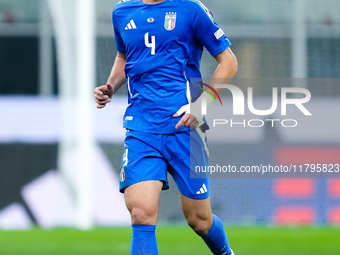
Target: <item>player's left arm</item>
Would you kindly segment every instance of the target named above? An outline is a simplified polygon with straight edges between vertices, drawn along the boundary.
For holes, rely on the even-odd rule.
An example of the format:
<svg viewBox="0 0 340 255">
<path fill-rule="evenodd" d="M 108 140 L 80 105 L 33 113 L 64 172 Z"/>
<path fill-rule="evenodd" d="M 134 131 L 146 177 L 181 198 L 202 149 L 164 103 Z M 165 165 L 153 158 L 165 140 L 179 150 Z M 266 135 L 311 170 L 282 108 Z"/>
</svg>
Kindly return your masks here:
<svg viewBox="0 0 340 255">
<path fill-rule="evenodd" d="M 238 64 L 237 59 L 231 49 L 227 48 L 226 50 L 214 56 L 214 57 L 218 63 L 218 65 L 212 77 L 212 82 L 213 80 L 218 78 L 219 82 L 223 82 L 225 84 L 229 84 L 231 80 L 237 72 L 238 68 Z M 200 125 L 200 121 L 192 114 L 190 114 L 190 105 L 186 105 L 181 108 L 173 117 L 178 117 L 185 112 L 185 114 L 177 124 L 176 129 L 180 128 L 182 126 L 190 127 L 191 128 L 195 128 Z M 220 88 L 215 90 L 219 93 L 224 89 Z M 213 82 L 209 84 L 213 88 L 215 86 Z"/>
<path fill-rule="evenodd" d="M 220 83 L 221 79 L 224 84 L 229 84 L 232 79 L 236 74 L 238 69 L 238 62 L 236 57 L 230 48 L 229 48 L 222 52 L 222 53 L 218 54 L 214 57 L 218 63 L 218 65 L 213 75 L 212 80 L 216 79 L 214 78 L 218 78 Z M 224 88 L 220 88 L 215 90 L 218 92 L 219 93 L 224 90 L 222 89 Z M 215 84 L 209 84 L 214 88 Z"/>
</svg>

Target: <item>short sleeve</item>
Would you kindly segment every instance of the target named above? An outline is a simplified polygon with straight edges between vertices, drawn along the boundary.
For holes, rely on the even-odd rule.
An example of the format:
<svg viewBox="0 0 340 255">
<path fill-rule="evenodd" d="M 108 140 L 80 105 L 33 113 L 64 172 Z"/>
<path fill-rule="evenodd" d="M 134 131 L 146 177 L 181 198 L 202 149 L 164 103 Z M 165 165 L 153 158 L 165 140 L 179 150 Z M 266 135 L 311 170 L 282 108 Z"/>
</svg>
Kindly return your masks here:
<svg viewBox="0 0 340 255">
<path fill-rule="evenodd" d="M 119 32 L 117 25 L 115 23 L 115 18 L 114 11 L 112 17 L 113 22 L 114 32 L 115 37 L 116 45 L 117 50 L 122 53 L 126 53 L 125 45 Z"/>
<path fill-rule="evenodd" d="M 196 37 L 206 48 L 212 56 L 214 56 L 222 52 L 232 45 L 229 40 L 221 28 L 217 25 L 213 19 L 211 12 L 201 3 L 197 1 L 196 11 L 197 15 L 195 15 L 194 22 L 194 28 Z"/>
</svg>

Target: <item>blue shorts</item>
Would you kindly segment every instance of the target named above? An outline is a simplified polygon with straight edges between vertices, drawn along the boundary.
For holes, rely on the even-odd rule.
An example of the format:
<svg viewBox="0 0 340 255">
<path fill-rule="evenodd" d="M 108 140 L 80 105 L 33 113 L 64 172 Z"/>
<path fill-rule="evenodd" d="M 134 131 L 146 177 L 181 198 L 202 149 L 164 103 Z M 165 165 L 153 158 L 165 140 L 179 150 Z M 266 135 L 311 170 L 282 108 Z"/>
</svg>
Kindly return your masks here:
<svg viewBox="0 0 340 255">
<path fill-rule="evenodd" d="M 181 132 L 170 134 L 152 134 L 131 130 L 127 130 L 125 142 L 125 152 L 122 158 L 122 168 L 120 176 L 120 192 L 124 192 L 125 188 L 129 186 L 143 181 L 158 180 L 163 182 L 163 189 L 169 189 L 167 175 L 168 171 L 172 176 L 181 193 L 185 196 L 194 199 L 207 199 L 210 195 L 210 183 L 207 175 L 195 175 L 195 166 L 209 166 L 209 160 L 205 134 L 200 130 L 196 130 Z"/>
</svg>

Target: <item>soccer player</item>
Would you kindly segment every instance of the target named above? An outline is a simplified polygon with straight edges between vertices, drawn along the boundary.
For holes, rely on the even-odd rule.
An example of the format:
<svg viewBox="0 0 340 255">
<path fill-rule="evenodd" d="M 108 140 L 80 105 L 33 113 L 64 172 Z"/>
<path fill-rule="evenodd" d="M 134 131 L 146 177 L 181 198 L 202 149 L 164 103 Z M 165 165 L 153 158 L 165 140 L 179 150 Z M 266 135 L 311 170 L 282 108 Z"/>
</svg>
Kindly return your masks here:
<svg viewBox="0 0 340 255">
<path fill-rule="evenodd" d="M 200 102 L 202 90 L 190 84 L 190 78 L 201 78 L 199 67 L 204 46 L 216 60 L 218 64 L 212 78 L 230 79 L 237 73 L 237 61 L 230 48 L 230 42 L 223 32 L 214 21 L 211 13 L 200 1 L 190 0 L 124 0 L 117 4 L 113 11 L 113 21 L 117 50 L 117 55 L 106 85 L 99 86 L 94 91 L 97 108 L 103 108 L 122 85 L 127 82 L 129 104 L 124 115 L 124 128 L 126 128 L 125 151 L 122 160 L 122 169 L 120 179 L 120 191 L 124 193 L 126 205 L 131 215 L 132 229 L 131 254 L 158 254 L 155 232 L 161 189 L 168 189 L 167 173 L 171 174 L 181 193 L 182 210 L 189 225 L 205 242 L 213 254 L 233 255 L 221 220 L 211 212 L 210 199 L 210 187 L 208 178 L 190 178 L 190 155 L 193 155 L 196 164 L 204 166 L 209 164 L 207 147 L 204 133 L 207 127 L 199 114 L 190 114 L 189 104 Z M 195 142 L 195 151 L 190 151 L 190 139 Z"/>
</svg>

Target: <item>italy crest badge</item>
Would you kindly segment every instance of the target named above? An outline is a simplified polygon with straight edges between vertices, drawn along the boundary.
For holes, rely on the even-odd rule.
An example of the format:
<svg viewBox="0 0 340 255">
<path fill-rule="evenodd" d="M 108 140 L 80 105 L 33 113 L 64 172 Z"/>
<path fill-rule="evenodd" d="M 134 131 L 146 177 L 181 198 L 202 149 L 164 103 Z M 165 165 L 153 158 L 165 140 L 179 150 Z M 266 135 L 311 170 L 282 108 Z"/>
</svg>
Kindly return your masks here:
<svg viewBox="0 0 340 255">
<path fill-rule="evenodd" d="M 176 25 L 176 21 L 177 13 L 175 12 L 169 12 L 167 13 L 166 14 L 165 19 L 164 26 L 166 30 L 170 31 L 174 29 Z"/>
</svg>

